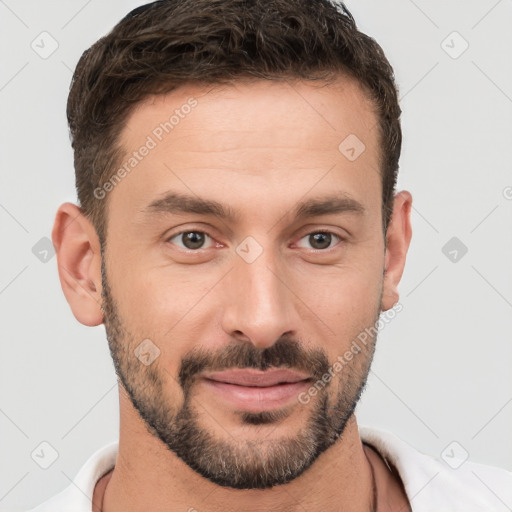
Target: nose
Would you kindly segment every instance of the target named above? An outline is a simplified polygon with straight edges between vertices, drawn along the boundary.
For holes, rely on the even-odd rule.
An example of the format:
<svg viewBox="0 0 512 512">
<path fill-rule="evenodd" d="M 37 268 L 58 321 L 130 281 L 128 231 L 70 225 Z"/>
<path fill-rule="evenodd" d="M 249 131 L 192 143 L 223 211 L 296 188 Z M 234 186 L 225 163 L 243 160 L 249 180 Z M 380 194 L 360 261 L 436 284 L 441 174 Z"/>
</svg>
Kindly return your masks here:
<svg viewBox="0 0 512 512">
<path fill-rule="evenodd" d="M 222 318 L 222 327 L 230 337 L 251 343 L 256 347 L 264 349 L 272 345 L 284 335 L 295 335 L 299 319 L 295 306 L 296 298 L 293 293 L 290 281 L 289 273 L 282 270 L 282 265 L 276 265 L 270 249 L 265 249 L 257 259 L 249 263 L 240 257 L 236 256 L 233 269 L 228 275 L 224 285 L 227 289 Z"/>
</svg>

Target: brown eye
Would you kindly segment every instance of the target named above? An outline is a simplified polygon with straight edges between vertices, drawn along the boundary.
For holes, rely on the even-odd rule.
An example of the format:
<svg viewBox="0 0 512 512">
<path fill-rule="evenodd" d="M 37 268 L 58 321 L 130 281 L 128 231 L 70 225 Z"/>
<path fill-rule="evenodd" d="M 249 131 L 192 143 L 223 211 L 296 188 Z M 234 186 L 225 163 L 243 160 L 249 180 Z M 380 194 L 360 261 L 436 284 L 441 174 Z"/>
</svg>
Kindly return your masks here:
<svg viewBox="0 0 512 512">
<path fill-rule="evenodd" d="M 325 250 L 330 248 L 333 241 L 333 237 L 336 239 L 341 240 L 341 237 L 333 233 L 325 231 L 319 232 L 314 232 L 307 235 L 300 240 L 306 240 L 312 249 L 317 250 Z"/>
<path fill-rule="evenodd" d="M 168 243 L 175 239 L 179 242 L 181 242 L 181 246 L 178 242 L 176 245 L 185 249 L 192 250 L 202 249 L 205 243 L 206 237 L 211 238 L 206 233 L 199 231 L 185 231 L 174 235 L 168 239 Z"/>
</svg>

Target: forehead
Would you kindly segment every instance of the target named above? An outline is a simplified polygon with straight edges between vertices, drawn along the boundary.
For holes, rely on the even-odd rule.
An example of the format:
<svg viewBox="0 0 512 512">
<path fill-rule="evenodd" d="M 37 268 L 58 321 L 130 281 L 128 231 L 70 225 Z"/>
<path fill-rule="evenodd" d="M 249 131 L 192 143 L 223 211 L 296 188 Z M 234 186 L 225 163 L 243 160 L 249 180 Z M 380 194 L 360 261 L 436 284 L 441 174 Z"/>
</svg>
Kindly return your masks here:
<svg viewBox="0 0 512 512">
<path fill-rule="evenodd" d="M 336 82 L 329 84 L 314 81 L 254 80 L 250 82 L 235 82 L 228 84 L 186 85 L 166 94 L 150 96 L 136 106 L 128 118 L 121 136 L 122 146 L 128 149 L 136 148 L 144 136 L 151 135 L 159 146 L 170 147 L 176 152 L 192 143 L 199 150 L 210 151 L 228 150 L 238 144 L 251 148 L 250 139 L 254 140 L 260 151 L 264 145 L 269 148 L 296 147 L 302 143 L 304 148 L 325 149 L 338 148 L 338 144 L 349 135 L 356 135 L 370 151 L 374 149 L 377 141 L 377 119 L 372 102 L 353 78 L 340 77 Z"/>
<path fill-rule="evenodd" d="M 149 96 L 132 111 L 121 134 L 121 145 L 125 152 L 125 163 L 146 146 L 143 158 L 139 154 L 129 177 L 117 185 L 110 199 L 121 207 L 120 198 L 131 201 L 140 210 L 172 190 L 190 193 L 227 203 L 239 202 L 242 206 L 247 198 L 261 205 L 266 199 L 284 193 L 291 198 L 301 196 L 314 186 L 315 192 L 339 190 L 353 197 L 357 189 L 364 195 L 364 187 L 380 187 L 378 134 L 377 121 L 373 105 L 356 81 L 348 78 L 341 79 L 329 85 L 316 82 L 292 81 L 270 81 L 236 82 L 226 85 L 184 86 L 167 94 Z M 344 176 L 349 178 L 346 191 L 341 180 Z M 370 197 L 376 198 L 375 191 L 367 190 Z"/>
</svg>

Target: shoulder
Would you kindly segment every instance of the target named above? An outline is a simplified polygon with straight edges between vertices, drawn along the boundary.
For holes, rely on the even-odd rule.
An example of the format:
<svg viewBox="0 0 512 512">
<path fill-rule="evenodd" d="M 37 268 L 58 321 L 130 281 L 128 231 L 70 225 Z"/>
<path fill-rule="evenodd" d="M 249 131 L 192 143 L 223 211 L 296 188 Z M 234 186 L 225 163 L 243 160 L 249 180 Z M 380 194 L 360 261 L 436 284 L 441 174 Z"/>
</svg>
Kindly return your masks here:
<svg viewBox="0 0 512 512">
<path fill-rule="evenodd" d="M 408 497 L 414 512 L 493 512 L 510 511 L 512 506 L 512 472 L 499 468 L 469 461 L 457 457 L 457 449 L 448 450 L 443 454 L 443 458 L 437 458 L 420 452 L 393 434 L 384 430 L 364 426 L 359 428 L 361 440 L 365 443 L 371 445 L 398 470 Z"/>
<path fill-rule="evenodd" d="M 115 466 L 118 449 L 118 442 L 116 441 L 104 446 L 91 455 L 83 465 L 71 484 L 59 493 L 48 499 L 39 505 L 26 512 L 92 512 L 92 496 L 97 482 L 109 471 Z"/>
</svg>

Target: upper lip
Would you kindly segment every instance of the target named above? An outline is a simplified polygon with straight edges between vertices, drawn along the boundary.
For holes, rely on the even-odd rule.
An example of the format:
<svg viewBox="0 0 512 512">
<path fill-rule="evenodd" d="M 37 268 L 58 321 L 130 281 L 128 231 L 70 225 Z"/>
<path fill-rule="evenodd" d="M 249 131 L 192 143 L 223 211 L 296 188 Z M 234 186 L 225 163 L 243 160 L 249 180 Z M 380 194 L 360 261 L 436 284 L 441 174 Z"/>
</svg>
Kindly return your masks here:
<svg viewBox="0 0 512 512">
<path fill-rule="evenodd" d="M 204 372 L 203 377 L 211 380 L 243 386 L 264 387 L 276 385 L 280 383 L 292 383 L 307 380 L 311 376 L 300 372 L 287 369 L 276 368 L 263 371 L 252 369 L 236 369 L 218 372 Z"/>
</svg>

